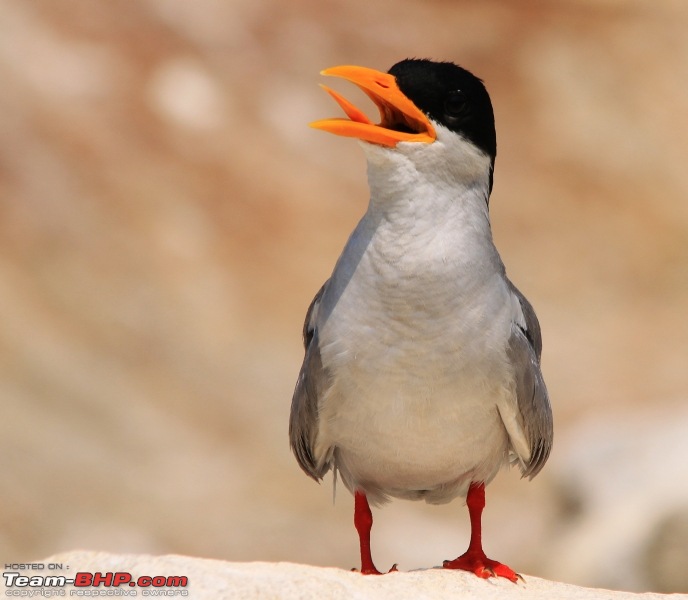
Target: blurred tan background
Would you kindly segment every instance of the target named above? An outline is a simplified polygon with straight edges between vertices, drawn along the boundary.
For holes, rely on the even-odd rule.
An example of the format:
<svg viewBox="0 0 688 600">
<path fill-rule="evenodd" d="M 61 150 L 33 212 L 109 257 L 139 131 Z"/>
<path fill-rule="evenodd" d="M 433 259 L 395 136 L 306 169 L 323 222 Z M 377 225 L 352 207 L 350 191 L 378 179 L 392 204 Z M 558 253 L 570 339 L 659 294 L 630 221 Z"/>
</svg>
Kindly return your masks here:
<svg viewBox="0 0 688 600">
<path fill-rule="evenodd" d="M 688 6 L 683 0 L 431 1 L 123 0 L 0 0 L 0 559 L 17 563 L 76 548 L 121 552 L 180 553 L 230 560 L 290 561 L 350 568 L 358 563 L 351 497 L 342 487 L 333 507 L 330 478 L 319 487 L 302 474 L 288 451 L 287 422 L 292 390 L 302 358 L 300 330 L 307 305 L 329 272 L 368 200 L 363 157 L 356 143 L 307 128 L 310 121 L 340 113 L 318 86 L 321 68 L 348 63 L 383 69 L 408 56 L 453 60 L 484 78 L 495 105 L 499 148 L 491 207 L 495 239 L 511 277 L 535 305 L 545 334 L 544 371 L 555 410 L 556 438 L 552 461 L 531 484 L 505 472 L 489 489 L 484 535 L 488 553 L 523 572 L 582 584 L 663 591 L 688 591 L 688 142 Z M 443 508 L 398 501 L 376 513 L 372 547 L 379 567 L 424 568 L 463 553 L 469 536 L 466 510 L 457 502 Z M 354 99 L 351 85 L 338 87 Z"/>
</svg>

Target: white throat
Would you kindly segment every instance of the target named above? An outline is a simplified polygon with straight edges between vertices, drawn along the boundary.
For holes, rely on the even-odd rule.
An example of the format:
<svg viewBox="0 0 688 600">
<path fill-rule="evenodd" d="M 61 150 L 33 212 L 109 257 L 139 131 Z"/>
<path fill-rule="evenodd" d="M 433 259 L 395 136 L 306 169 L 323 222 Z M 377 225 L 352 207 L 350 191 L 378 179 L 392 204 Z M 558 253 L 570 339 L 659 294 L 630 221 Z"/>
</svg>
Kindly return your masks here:
<svg viewBox="0 0 688 600">
<path fill-rule="evenodd" d="M 488 209 L 491 161 L 489 157 L 468 141 L 436 123 L 437 140 L 430 144 L 403 142 L 393 149 L 367 143 L 362 143 L 368 164 L 368 179 L 371 195 L 368 210 L 361 224 L 381 229 L 378 234 L 386 230 L 395 237 L 385 247 L 402 251 L 415 250 L 420 251 L 431 243 L 437 248 L 448 243 L 481 247 L 483 253 L 486 245 L 493 249 Z M 465 246 L 464 253 L 470 249 Z"/>
<path fill-rule="evenodd" d="M 417 303 L 434 304 L 437 311 L 447 311 L 462 296 L 473 294 L 495 276 L 501 277 L 505 269 L 493 243 L 487 205 L 491 159 L 469 142 L 440 125 L 436 125 L 438 139 L 430 144 L 405 142 L 392 149 L 367 143 L 363 144 L 368 163 L 368 175 L 371 195 L 368 209 L 351 236 L 337 264 L 328 291 L 322 302 L 322 318 L 326 321 L 345 292 L 358 296 L 368 315 L 377 308 L 386 314 Z M 400 301 L 393 309 L 384 305 Z"/>
</svg>

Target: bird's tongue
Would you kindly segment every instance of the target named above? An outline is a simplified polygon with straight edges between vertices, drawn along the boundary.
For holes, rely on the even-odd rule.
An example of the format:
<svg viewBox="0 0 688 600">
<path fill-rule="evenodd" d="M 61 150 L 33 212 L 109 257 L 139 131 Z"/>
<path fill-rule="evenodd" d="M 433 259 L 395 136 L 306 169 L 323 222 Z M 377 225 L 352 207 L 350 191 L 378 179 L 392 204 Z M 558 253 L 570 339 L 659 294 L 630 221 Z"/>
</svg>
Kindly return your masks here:
<svg viewBox="0 0 688 600">
<path fill-rule="evenodd" d="M 365 124 L 374 125 L 374 123 L 359 109 L 344 97 L 333 89 L 323 84 L 320 85 L 340 106 L 351 121 Z"/>
</svg>

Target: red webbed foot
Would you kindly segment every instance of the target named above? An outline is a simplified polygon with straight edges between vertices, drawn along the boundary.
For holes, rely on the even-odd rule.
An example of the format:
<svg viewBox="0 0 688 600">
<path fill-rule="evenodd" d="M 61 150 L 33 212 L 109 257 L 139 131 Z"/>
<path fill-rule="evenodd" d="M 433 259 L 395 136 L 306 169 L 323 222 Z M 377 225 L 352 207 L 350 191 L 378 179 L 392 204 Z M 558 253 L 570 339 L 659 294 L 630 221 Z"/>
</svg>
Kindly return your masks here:
<svg viewBox="0 0 688 600">
<path fill-rule="evenodd" d="M 397 572 L 397 564 L 395 563 L 386 573 L 378 571 L 376 567 L 372 564 L 365 567 L 360 570 L 352 567 L 351 571 L 355 572 L 359 572 L 364 575 L 383 575 L 388 573 Z"/>
<path fill-rule="evenodd" d="M 523 578 L 509 567 L 497 561 L 487 558 L 482 548 L 482 538 L 481 517 L 485 502 L 485 485 L 480 482 L 472 482 L 469 488 L 466 502 L 468 507 L 471 524 L 471 538 L 468 549 L 464 554 L 453 560 L 444 561 L 443 567 L 449 569 L 458 569 L 472 572 L 479 577 L 486 579 L 490 577 L 503 577 L 515 583 Z"/>
<path fill-rule="evenodd" d="M 522 577 L 506 565 L 494 560 L 487 558 L 483 552 L 469 551 L 454 560 L 445 560 L 442 566 L 447 569 L 458 569 L 472 572 L 479 577 L 486 579 L 490 577 L 503 577 L 515 583 Z"/>
</svg>

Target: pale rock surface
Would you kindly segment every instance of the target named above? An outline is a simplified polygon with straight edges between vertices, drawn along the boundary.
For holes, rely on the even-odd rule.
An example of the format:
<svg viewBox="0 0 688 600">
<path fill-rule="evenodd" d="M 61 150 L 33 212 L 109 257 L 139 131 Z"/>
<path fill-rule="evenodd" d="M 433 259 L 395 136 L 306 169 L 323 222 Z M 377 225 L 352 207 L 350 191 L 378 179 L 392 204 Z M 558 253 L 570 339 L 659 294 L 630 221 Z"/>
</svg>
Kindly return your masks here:
<svg viewBox="0 0 688 600">
<path fill-rule="evenodd" d="M 259 562 L 239 563 L 172 555 L 158 556 L 130 554 L 126 555 L 81 551 L 75 551 L 50 557 L 40 562 L 63 564 L 64 571 L 50 570 L 51 575 L 65 574 L 73 577 L 76 572 L 130 572 L 134 578 L 141 576 L 187 576 L 188 588 L 147 588 L 153 592 L 165 590 L 179 598 L 177 591 L 185 589 L 193 600 L 310 599 L 346 600 L 391 598 L 398 600 L 447 599 L 494 600 L 526 598 L 530 599 L 585 600 L 631 600 L 688 599 L 688 595 L 641 594 L 586 588 L 541 579 L 528 575 L 524 576 L 525 581 L 515 584 L 503 579 L 483 580 L 467 572 L 430 569 L 394 573 L 384 576 L 363 576 L 357 573 L 335 568 L 328 568 L 282 562 L 277 563 Z M 138 592 L 137 597 L 145 596 L 144 588 L 126 587 L 121 590 Z M 107 588 L 77 588 L 92 591 Z M 38 571 L 26 571 L 25 574 L 35 575 Z"/>
</svg>

